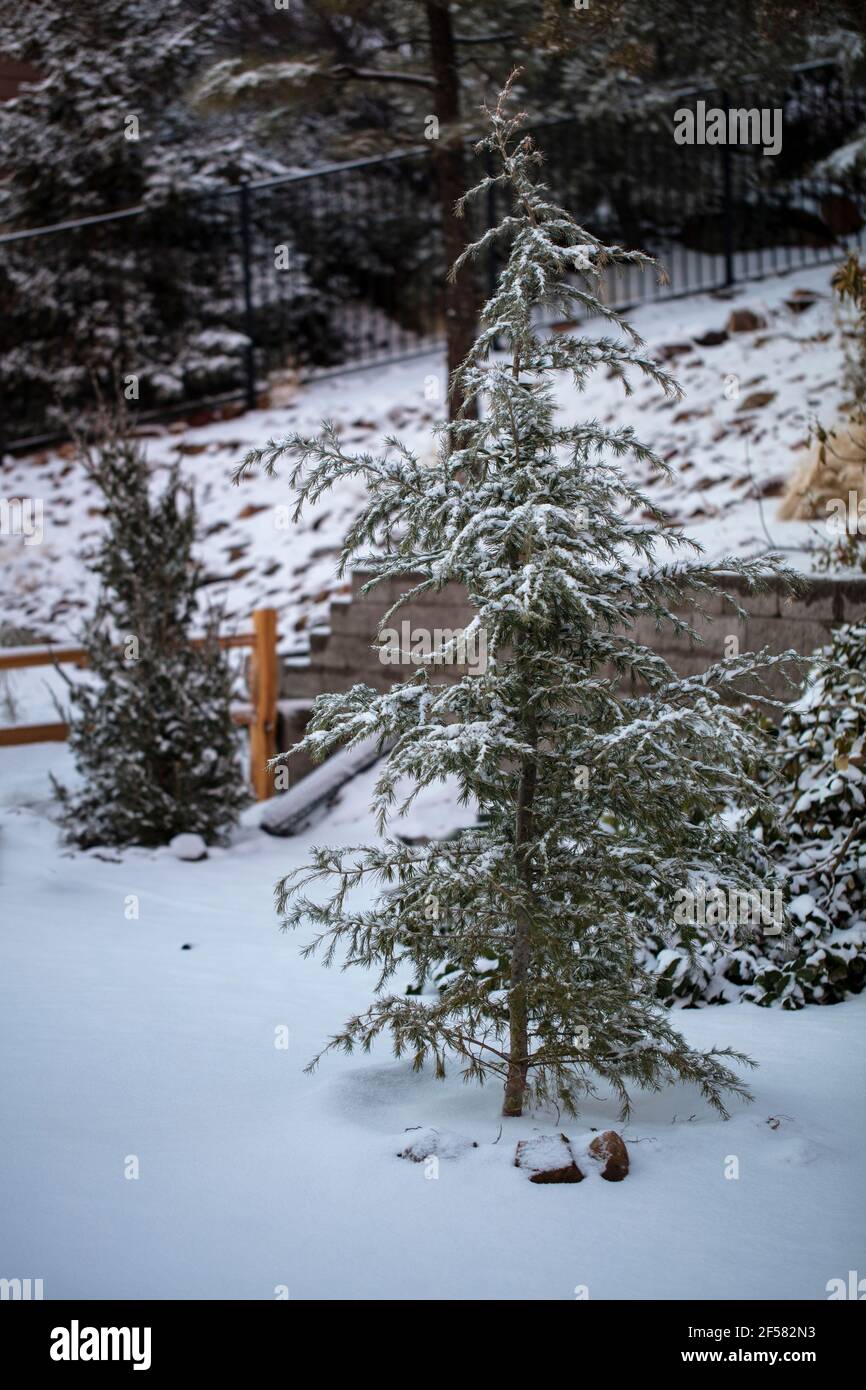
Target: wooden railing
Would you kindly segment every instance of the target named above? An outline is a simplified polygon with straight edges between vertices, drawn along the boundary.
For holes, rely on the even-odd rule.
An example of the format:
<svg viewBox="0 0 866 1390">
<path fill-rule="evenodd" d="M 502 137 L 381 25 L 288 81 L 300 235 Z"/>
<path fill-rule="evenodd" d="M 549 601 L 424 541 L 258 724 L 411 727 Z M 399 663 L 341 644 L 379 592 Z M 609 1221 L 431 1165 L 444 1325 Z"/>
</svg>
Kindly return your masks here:
<svg viewBox="0 0 866 1390">
<path fill-rule="evenodd" d="M 221 648 L 250 648 L 252 653 L 249 676 L 251 703 L 248 707 L 234 707 L 232 713 L 234 721 L 249 728 L 250 778 L 257 800 L 265 800 L 273 794 L 272 778 L 265 765 L 277 753 L 276 740 L 278 688 L 277 615 L 274 609 L 264 608 L 253 611 L 253 632 L 228 635 L 218 639 Z M 0 671 L 44 665 L 72 664 L 83 668 L 88 662 L 87 651 L 80 647 L 48 645 L 0 650 Z M 68 723 L 56 723 L 0 727 L 0 747 L 67 740 L 69 731 Z M 195 639 L 193 645 L 200 646 L 205 639 Z"/>
</svg>

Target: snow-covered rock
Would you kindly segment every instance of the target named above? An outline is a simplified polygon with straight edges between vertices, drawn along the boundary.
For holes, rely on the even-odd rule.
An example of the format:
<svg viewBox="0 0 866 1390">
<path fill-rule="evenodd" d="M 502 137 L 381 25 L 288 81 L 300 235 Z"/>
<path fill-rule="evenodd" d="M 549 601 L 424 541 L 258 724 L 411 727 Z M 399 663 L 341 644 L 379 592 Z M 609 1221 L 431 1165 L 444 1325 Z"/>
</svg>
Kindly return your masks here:
<svg viewBox="0 0 866 1390">
<path fill-rule="evenodd" d="M 629 1173 L 629 1155 L 623 1139 L 616 1131 L 607 1130 L 593 1138 L 588 1147 L 589 1154 L 601 1164 L 601 1177 L 607 1181 L 616 1182 L 620 1181 Z"/>
<path fill-rule="evenodd" d="M 168 847 L 172 854 L 178 859 L 186 861 L 198 861 L 208 858 L 207 846 L 204 840 L 199 834 L 191 833 L 182 833 L 173 837 Z"/>
<path fill-rule="evenodd" d="M 442 1159 L 455 1159 L 461 1157 L 468 1151 L 478 1147 L 477 1142 L 453 1131 L 422 1127 L 414 1131 L 406 1130 L 410 1137 L 399 1153 L 399 1157 L 420 1163 L 432 1156 Z"/>
<path fill-rule="evenodd" d="M 518 1142 L 515 1155 L 515 1166 L 528 1173 L 531 1182 L 538 1184 L 577 1183 L 583 1180 L 584 1175 L 577 1164 L 568 1138 L 561 1133 L 553 1135 L 536 1135 Z"/>
</svg>

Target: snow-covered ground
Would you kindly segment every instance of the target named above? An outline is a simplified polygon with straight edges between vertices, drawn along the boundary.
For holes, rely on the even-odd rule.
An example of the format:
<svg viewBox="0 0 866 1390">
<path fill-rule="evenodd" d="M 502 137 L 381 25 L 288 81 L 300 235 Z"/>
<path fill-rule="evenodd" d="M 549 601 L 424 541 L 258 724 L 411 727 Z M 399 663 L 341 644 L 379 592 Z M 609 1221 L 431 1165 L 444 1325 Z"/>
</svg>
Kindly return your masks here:
<svg viewBox="0 0 866 1390">
<path fill-rule="evenodd" d="M 727 297 L 705 295 L 644 305 L 631 314 L 633 324 L 682 384 L 686 399 L 673 405 L 650 383 L 636 381 L 635 395 L 625 401 L 619 384 L 596 372 L 582 397 L 563 389 L 563 416 L 629 424 L 677 470 L 674 482 L 646 479 L 655 502 L 705 544 L 710 555 L 758 553 L 772 544 L 789 551 L 793 563 L 810 564 L 802 549 L 815 539 L 807 523 L 777 522 L 778 497 L 803 455 L 811 421 L 834 424 L 843 395 L 841 343 L 829 288 L 830 267 L 818 267 L 738 287 Z M 439 354 L 315 382 L 289 392 L 285 404 L 199 427 L 155 428 L 145 445 L 155 466 L 178 458 L 198 493 L 209 596 L 225 604 L 230 620 L 246 628 L 251 609 L 265 604 L 279 608 L 282 652 L 304 652 L 310 629 L 326 621 L 329 599 L 342 588 L 333 574 L 341 541 L 362 500 L 356 485 L 347 485 L 294 526 L 286 527 L 287 485 L 257 475 L 234 487 L 230 476 L 248 448 L 293 431 L 316 433 L 323 417 L 338 421 L 347 446 L 376 450 L 386 434 L 396 434 L 422 454 L 431 450 L 431 427 L 443 407 L 429 397 L 444 394 L 444 364 Z M 68 448 L 6 462 L 0 470 L 0 496 L 38 499 L 43 504 L 44 538 L 40 546 L 0 536 L 0 613 L 45 640 L 74 639 L 92 599 L 92 579 L 83 571 L 82 551 L 99 537 L 99 499 L 81 475 Z M 696 341 L 723 328 L 733 308 L 750 308 L 768 321 L 764 330 L 735 334 L 713 347 Z"/>
<path fill-rule="evenodd" d="M 744 1005 L 685 1012 L 676 1021 L 695 1044 L 732 1044 L 757 1060 L 754 1105 L 738 1104 L 725 1124 L 686 1088 L 640 1097 L 624 1130 L 633 1168 L 623 1183 L 607 1184 L 593 1170 L 579 1186 L 535 1186 L 513 1164 L 516 1139 L 563 1129 L 581 1146 L 594 1128 L 618 1127 L 613 1102 L 597 1101 L 573 1124 L 545 1111 L 499 1127 L 499 1087 L 467 1088 L 456 1075 L 440 1083 L 378 1046 L 370 1056 L 328 1056 L 312 1077 L 302 1067 L 346 1017 L 369 1002 L 372 981 L 362 972 L 327 971 L 276 928 L 272 897 L 274 879 L 307 859 L 311 843 L 356 844 L 374 836 L 366 809 L 373 772 L 351 783 L 326 822 L 290 841 L 262 835 L 254 807 L 230 847 L 194 864 L 162 852 L 74 854 L 61 850 L 50 818 L 47 771 L 72 776 L 64 746 L 3 749 L 0 836 L 2 1079 L 0 1277 L 43 1278 L 46 1297 L 192 1298 L 303 1299 L 525 1299 L 624 1298 L 825 1299 L 827 1281 L 866 1268 L 864 1217 L 866 996 L 840 1006 L 791 1014 Z M 479 1147 L 441 1161 L 438 1174 L 396 1156 L 414 1126 L 432 1126 L 474 1139 Z M 418 801 L 402 831 L 438 835 L 467 819 L 445 788 Z"/>
<path fill-rule="evenodd" d="M 500 1127 L 500 1092 L 415 1075 L 382 1044 L 367 1057 L 328 1056 L 313 1077 L 302 1068 L 349 1015 L 370 1002 L 371 977 L 325 969 L 276 928 L 273 882 L 308 858 L 311 844 L 373 840 L 368 804 L 373 772 L 351 782 L 325 822 L 289 841 L 264 836 L 254 807 L 230 846 L 192 864 L 166 852 L 72 853 L 58 843 L 47 773 L 74 780 L 67 748 L 49 745 L 0 749 L 0 910 L 2 1073 L 0 1277 L 43 1278 L 46 1297 L 160 1297 L 427 1298 L 634 1298 L 825 1299 L 827 1281 L 866 1269 L 864 1209 L 866 999 L 792 1015 L 745 1005 L 680 1013 L 676 1022 L 696 1045 L 729 1044 L 755 1057 L 754 1101 L 723 1124 L 686 1088 L 638 1098 L 625 1133 L 633 1168 L 623 1184 L 605 1184 L 593 1168 L 579 1186 L 535 1186 L 513 1165 L 516 1139 L 565 1129 L 581 1150 L 594 1130 L 618 1126 L 613 1102 L 598 1100 L 573 1124 L 544 1111 Z M 686 400 L 673 406 L 640 382 L 631 400 L 599 374 L 582 397 L 563 391 L 565 415 L 629 423 L 679 471 L 675 483 L 652 482 L 653 498 L 715 554 L 761 552 L 772 541 L 808 567 L 809 526 L 775 521 L 778 494 L 800 459 L 811 419 L 833 424 L 842 398 L 841 348 L 824 268 L 709 296 L 643 306 L 634 324 L 684 384 Z M 388 432 L 427 452 L 444 364 L 435 356 L 305 386 L 279 405 L 214 425 L 156 430 L 145 443 L 157 467 L 177 457 L 197 485 L 211 593 L 241 628 L 256 605 L 279 608 L 283 651 L 298 653 L 327 614 L 340 540 L 362 499 L 350 486 L 286 530 L 287 486 L 256 476 L 234 489 L 230 475 L 248 447 L 335 417 L 349 446 L 373 449 Z M 0 540 L 0 615 L 40 639 L 74 639 L 93 594 L 80 553 L 99 536 L 98 501 L 66 449 L 4 464 L 0 493 L 44 502 L 44 543 Z M 52 671 L 15 672 L 0 700 L 0 724 L 51 719 Z M 396 1157 L 420 1125 L 462 1135 L 479 1145 L 429 1168 Z M 441 835 L 467 820 L 447 786 L 418 799 L 402 833 Z M 696 341 L 723 328 L 732 307 L 754 309 L 768 326 L 713 345 Z"/>
</svg>

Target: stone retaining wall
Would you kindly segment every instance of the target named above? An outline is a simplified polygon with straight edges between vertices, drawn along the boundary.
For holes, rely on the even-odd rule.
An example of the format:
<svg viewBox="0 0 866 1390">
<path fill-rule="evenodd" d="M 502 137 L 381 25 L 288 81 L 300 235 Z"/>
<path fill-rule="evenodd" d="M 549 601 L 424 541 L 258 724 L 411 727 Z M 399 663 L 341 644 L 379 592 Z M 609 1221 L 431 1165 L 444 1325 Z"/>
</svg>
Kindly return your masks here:
<svg viewBox="0 0 866 1390">
<path fill-rule="evenodd" d="M 862 617 L 866 609 L 866 576 L 843 578 L 808 576 L 808 590 L 798 598 L 790 598 L 779 584 L 762 594 L 750 594 L 736 576 L 723 582 L 748 613 L 744 621 L 719 597 L 710 597 L 704 604 L 709 616 L 692 620 L 704 640 L 700 646 L 667 632 L 657 633 L 650 619 L 640 620 L 632 635 L 665 657 L 680 675 L 696 674 L 725 655 L 726 638 L 736 635 L 741 652 L 767 647 L 777 654 L 791 649 L 805 656 L 826 643 L 833 628 Z M 384 691 L 407 674 L 411 667 L 382 664 L 374 645 L 378 618 L 411 584 L 412 578 L 388 581 L 366 595 L 360 592 L 368 574 L 354 573 L 351 597 L 331 603 L 331 630 L 311 633 L 310 661 L 284 665 L 281 678 L 281 696 L 291 702 L 292 718 L 285 727 L 282 742 L 287 748 L 300 736 L 307 706 L 319 693 L 344 691 L 360 681 Z M 460 629 L 469 621 L 472 611 L 460 586 L 450 584 L 441 593 L 423 597 L 395 615 L 393 627 L 406 618 L 419 629 Z M 782 698 L 790 697 L 791 691 L 780 674 L 770 686 Z M 458 678 L 461 667 L 436 667 L 438 678 Z"/>
</svg>

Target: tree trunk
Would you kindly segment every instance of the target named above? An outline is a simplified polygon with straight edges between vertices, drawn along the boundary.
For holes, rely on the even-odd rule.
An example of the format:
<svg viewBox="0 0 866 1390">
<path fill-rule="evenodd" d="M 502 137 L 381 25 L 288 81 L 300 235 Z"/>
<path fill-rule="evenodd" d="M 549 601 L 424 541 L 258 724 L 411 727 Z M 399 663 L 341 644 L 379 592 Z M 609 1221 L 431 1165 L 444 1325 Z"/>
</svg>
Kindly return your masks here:
<svg viewBox="0 0 866 1390">
<path fill-rule="evenodd" d="M 433 91 L 436 117 L 439 123 L 439 139 L 433 142 L 433 162 L 441 216 L 446 263 L 449 268 L 464 250 L 468 239 L 466 222 L 455 213 L 455 204 L 466 190 L 468 180 L 463 141 L 460 129 L 460 98 L 459 79 L 449 0 L 426 0 L 425 6 L 431 49 L 431 62 L 435 85 Z M 473 267 L 465 265 L 457 282 L 445 282 L 445 321 L 447 348 L 449 418 L 454 419 L 464 402 L 451 385 L 452 374 L 468 354 L 476 338 L 480 296 Z M 474 419 L 477 412 L 473 401 L 463 413 Z"/>
<path fill-rule="evenodd" d="M 526 986 L 531 956 L 531 919 L 528 911 L 521 907 L 517 913 L 512 954 L 509 999 L 509 1061 L 502 1112 L 503 1116 L 518 1117 L 522 1115 L 529 1060 L 529 1022 Z M 530 755 L 523 758 L 518 793 L 515 835 L 515 850 L 519 875 L 523 880 L 528 895 L 532 893 L 532 862 L 529 847 L 533 837 L 533 805 L 536 791 L 537 765 L 535 757 Z M 528 741 L 535 747 L 537 737 L 534 718 L 529 718 Z"/>
</svg>

